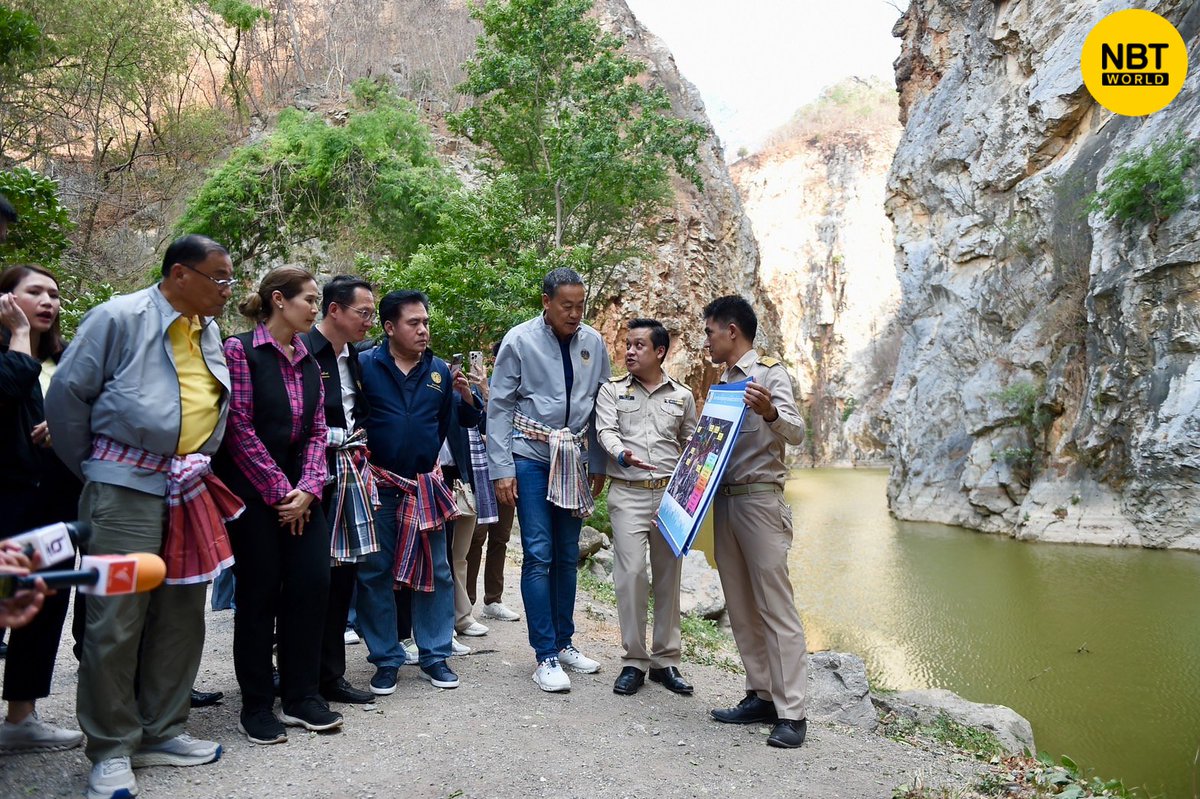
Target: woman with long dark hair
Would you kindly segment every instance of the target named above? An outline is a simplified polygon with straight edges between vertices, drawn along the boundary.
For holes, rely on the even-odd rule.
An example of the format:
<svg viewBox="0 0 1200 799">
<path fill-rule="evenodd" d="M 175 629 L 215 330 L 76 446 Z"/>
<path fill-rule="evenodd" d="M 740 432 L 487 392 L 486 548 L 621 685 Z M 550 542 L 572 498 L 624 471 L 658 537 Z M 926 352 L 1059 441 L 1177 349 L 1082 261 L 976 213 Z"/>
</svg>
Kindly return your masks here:
<svg viewBox="0 0 1200 799">
<path fill-rule="evenodd" d="M 36 265 L 15 265 L 0 273 L 0 449 L 5 455 L 0 462 L 0 539 L 35 527 L 76 518 L 80 484 L 49 447 L 50 435 L 44 418 L 43 397 L 65 346 L 60 330 L 60 303 L 58 283 L 52 273 Z M 0 753 L 65 750 L 80 745 L 84 736 L 80 732 L 58 728 L 39 719 L 35 701 L 48 695 L 70 593 L 64 590 L 46 598 L 42 609 L 28 626 L 12 631 L 2 695 L 8 703 L 7 718 L 0 727 Z"/>
<path fill-rule="evenodd" d="M 226 339 L 225 350 L 232 386 L 228 424 L 217 473 L 248 506 L 241 517 L 227 525 L 236 561 L 234 664 L 243 699 L 239 728 L 255 744 L 286 742 L 284 724 L 319 731 L 341 726 L 342 718 L 319 696 L 319 672 L 323 622 L 329 586 L 330 533 L 319 503 L 327 473 L 325 451 L 327 434 L 320 369 L 298 334 L 310 330 L 320 307 L 320 294 L 311 273 L 296 267 L 282 267 L 267 273 L 256 292 L 241 303 L 239 311 L 257 324 L 252 331 Z M 277 630 L 282 713 L 275 717 L 271 649 Z"/>
</svg>

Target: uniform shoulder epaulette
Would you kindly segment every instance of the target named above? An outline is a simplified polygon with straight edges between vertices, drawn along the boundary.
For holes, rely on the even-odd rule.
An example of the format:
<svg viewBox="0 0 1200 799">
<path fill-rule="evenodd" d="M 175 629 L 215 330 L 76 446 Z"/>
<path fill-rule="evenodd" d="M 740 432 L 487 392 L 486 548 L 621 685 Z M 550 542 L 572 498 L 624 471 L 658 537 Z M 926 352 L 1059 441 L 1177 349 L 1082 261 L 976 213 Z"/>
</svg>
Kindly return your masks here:
<svg viewBox="0 0 1200 799">
<path fill-rule="evenodd" d="M 608 382 L 620 382 L 624 380 L 629 377 L 629 372 L 624 374 L 610 377 Z"/>
<path fill-rule="evenodd" d="M 761 365 L 765 366 L 769 368 L 782 363 L 779 359 L 771 356 L 760 356 L 757 361 Z"/>
</svg>

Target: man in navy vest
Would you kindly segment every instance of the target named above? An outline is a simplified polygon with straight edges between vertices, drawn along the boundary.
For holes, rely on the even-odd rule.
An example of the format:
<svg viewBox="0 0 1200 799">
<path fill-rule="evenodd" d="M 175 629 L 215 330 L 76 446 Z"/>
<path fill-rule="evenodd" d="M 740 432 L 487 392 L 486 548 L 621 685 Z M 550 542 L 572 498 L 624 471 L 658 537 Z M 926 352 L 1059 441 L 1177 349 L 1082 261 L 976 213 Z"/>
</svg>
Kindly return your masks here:
<svg viewBox="0 0 1200 799">
<path fill-rule="evenodd" d="M 354 345 L 366 339 L 377 313 L 371 284 L 360 278 L 340 274 L 324 286 L 322 297 L 322 321 L 301 337 L 320 367 L 324 390 L 326 424 L 329 429 L 327 455 L 329 473 L 322 504 L 329 524 L 332 542 L 330 587 L 321 657 L 320 692 L 327 701 L 360 704 L 372 702 L 373 694 L 353 687 L 345 678 L 345 631 L 348 613 L 353 596 L 359 562 L 378 549 L 369 498 L 363 496 L 367 446 L 364 428 L 370 406 L 363 392 L 359 354 Z"/>
<path fill-rule="evenodd" d="M 374 464 L 392 474 L 396 487 L 381 482 L 376 526 L 380 549 L 359 564 L 357 615 L 376 672 L 371 681 L 371 691 L 379 696 L 394 693 L 398 668 L 405 663 L 405 653 L 398 639 L 393 588 L 398 569 L 397 546 L 405 541 L 400 522 L 407 509 L 420 518 L 448 518 L 457 512 L 437 470 L 439 453 L 451 422 L 452 404 L 458 403 L 458 418 L 463 427 L 477 426 L 482 406 L 471 394 L 468 381 L 458 366 L 452 368 L 429 351 L 429 303 L 425 295 L 417 291 L 392 291 L 381 300 L 379 311 L 386 339 L 361 357 L 363 390 L 372 410 L 365 425 Z M 422 544 L 415 556 L 427 558 L 430 582 L 424 586 L 412 581 L 412 625 L 422 677 L 438 688 L 457 688 L 459 678 L 445 663 L 451 652 L 454 617 L 454 587 L 446 551 L 445 529 L 440 526 L 424 528 Z M 449 507 L 417 507 L 415 497 L 429 498 L 433 494 L 448 499 Z M 416 482 L 420 488 L 413 494 L 397 486 Z"/>
</svg>

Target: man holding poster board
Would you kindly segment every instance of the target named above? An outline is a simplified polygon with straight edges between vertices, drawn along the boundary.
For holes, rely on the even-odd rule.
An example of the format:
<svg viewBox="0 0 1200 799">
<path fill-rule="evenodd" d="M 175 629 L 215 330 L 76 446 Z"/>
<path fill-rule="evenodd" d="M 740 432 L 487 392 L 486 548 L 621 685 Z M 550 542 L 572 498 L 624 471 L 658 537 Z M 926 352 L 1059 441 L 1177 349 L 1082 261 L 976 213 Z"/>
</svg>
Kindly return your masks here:
<svg viewBox="0 0 1200 799">
<path fill-rule="evenodd" d="M 768 745 L 784 748 L 799 748 L 806 735 L 805 703 L 807 664 L 805 635 L 795 604 L 786 562 L 793 538 L 791 512 L 782 494 L 787 472 L 784 460 L 785 444 L 800 445 L 805 426 L 795 404 L 790 374 L 776 358 L 761 356 L 752 348 L 757 329 L 756 313 L 744 298 L 725 295 L 704 308 L 706 344 L 713 362 L 726 365 L 720 383 L 732 383 L 749 379 L 742 398 L 747 409 L 713 502 L 715 554 L 733 634 L 746 671 L 746 696 L 735 708 L 711 710 L 712 718 L 725 723 L 773 723 Z"/>
</svg>

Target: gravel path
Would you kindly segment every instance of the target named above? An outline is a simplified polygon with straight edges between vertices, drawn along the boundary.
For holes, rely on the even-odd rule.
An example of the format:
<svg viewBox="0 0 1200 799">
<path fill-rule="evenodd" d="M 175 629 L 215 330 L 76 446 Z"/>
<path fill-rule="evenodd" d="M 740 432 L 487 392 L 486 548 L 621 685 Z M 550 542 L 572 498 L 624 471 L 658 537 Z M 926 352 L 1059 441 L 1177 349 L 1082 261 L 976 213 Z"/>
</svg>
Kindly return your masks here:
<svg viewBox="0 0 1200 799">
<path fill-rule="evenodd" d="M 767 726 L 723 726 L 707 719 L 708 708 L 735 704 L 742 696 L 742 677 L 686 662 L 682 671 L 698 687 L 694 697 L 679 697 L 650 682 L 634 697 L 615 696 L 610 689 L 619 668 L 620 648 L 614 611 L 581 595 L 577 610 L 577 646 L 604 664 L 597 675 L 573 675 L 570 694 L 543 694 L 532 682 L 533 657 L 526 641 L 524 622 L 492 622 L 488 636 L 464 640 L 476 651 L 450 661 L 463 680 L 458 690 L 437 690 L 418 677 L 415 666 L 402 668 L 397 692 L 371 706 L 341 706 L 346 721 L 340 733 L 317 734 L 290 727 L 288 744 L 252 746 L 236 730 L 239 703 L 231 656 L 233 613 L 209 613 L 206 646 L 197 686 L 227 693 L 223 705 L 193 711 L 187 731 L 198 737 L 222 741 L 225 753 L 217 764 L 185 769 L 160 767 L 138 771 L 142 796 L 181 799 L 223 797 L 328 797 L 338 799 L 403 796 L 449 799 L 512 799 L 529 796 L 575 798 L 736 796 L 888 799 L 896 786 L 919 778 L 925 785 L 962 784 L 983 765 L 952 753 L 925 750 L 853 729 L 811 724 L 805 746 L 797 751 L 766 747 Z M 84 791 L 89 763 L 79 749 L 69 752 L 0 757 L 0 797 L 77 797 Z M 77 670 L 65 633 L 52 696 L 38 704 L 45 719 L 72 726 Z M 348 679 L 364 689 L 373 673 L 362 644 L 348 651 Z M 505 602 L 520 610 L 519 590 L 509 589 Z M 517 568 L 509 563 L 507 586 L 518 586 Z"/>
</svg>

